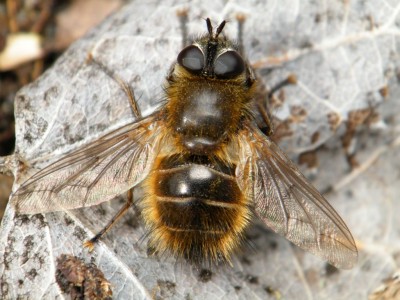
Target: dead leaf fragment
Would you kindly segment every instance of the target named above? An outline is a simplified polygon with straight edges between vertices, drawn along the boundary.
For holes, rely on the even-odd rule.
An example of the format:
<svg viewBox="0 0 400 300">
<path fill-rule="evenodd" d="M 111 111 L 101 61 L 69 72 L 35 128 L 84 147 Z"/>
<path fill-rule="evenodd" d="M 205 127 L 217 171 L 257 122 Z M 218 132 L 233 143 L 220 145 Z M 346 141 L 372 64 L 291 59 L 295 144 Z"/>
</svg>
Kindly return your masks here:
<svg viewBox="0 0 400 300">
<path fill-rule="evenodd" d="M 87 264 L 81 259 L 71 255 L 62 254 L 57 259 L 56 281 L 63 292 L 70 294 L 71 299 L 111 299 L 112 294 L 111 285 L 104 276 L 103 272 L 93 263 Z"/>
<path fill-rule="evenodd" d="M 108 15 L 122 6 L 122 1 L 118 0 L 107 1 L 89 0 L 88 1 L 76 0 L 66 9 L 61 12 L 56 16 L 57 30 L 55 40 L 55 49 L 62 49 L 68 46 L 72 42 L 83 36 L 88 30 L 98 24 Z M 95 6 L 96 10 L 92 10 Z"/>
<path fill-rule="evenodd" d="M 384 281 L 382 285 L 376 289 L 369 295 L 368 299 L 371 300 L 392 300 L 399 299 L 400 297 L 400 273 L 398 270 L 392 277 L 385 280 Z"/>
<path fill-rule="evenodd" d="M 41 36 L 35 33 L 15 33 L 7 36 L 5 48 L 3 50 L 0 54 L 0 70 L 3 71 L 10 70 L 22 64 L 41 57 L 44 53 L 41 44 L 42 44 L 42 40 Z"/>
</svg>

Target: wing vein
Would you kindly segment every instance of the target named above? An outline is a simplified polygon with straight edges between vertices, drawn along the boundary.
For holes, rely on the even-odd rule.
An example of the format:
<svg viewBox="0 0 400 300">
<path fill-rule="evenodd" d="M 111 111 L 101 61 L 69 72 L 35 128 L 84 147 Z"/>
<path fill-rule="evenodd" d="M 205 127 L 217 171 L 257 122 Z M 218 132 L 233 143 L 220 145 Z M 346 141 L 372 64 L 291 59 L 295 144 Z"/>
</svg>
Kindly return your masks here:
<svg viewBox="0 0 400 300">
<path fill-rule="evenodd" d="M 289 230 L 289 218 L 288 213 L 285 206 L 284 202 L 284 198 L 281 191 L 277 181 L 271 169 L 271 166 L 268 164 L 264 162 L 263 161 L 263 165 L 268 173 L 269 173 L 269 179 L 273 181 L 274 185 L 276 188 L 275 189 L 278 193 L 278 198 L 279 204 L 283 213 L 285 225 L 285 234 L 287 234 Z M 264 182 L 268 179 L 264 177 L 262 181 Z"/>
</svg>

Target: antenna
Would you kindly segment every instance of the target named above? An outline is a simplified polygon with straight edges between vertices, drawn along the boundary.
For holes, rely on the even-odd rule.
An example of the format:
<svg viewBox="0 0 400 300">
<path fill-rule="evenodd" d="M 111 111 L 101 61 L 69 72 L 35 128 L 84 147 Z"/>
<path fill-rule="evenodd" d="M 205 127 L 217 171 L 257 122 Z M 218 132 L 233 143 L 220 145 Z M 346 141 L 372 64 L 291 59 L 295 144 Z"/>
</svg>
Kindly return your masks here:
<svg viewBox="0 0 400 300">
<path fill-rule="evenodd" d="M 208 31 L 211 38 L 213 37 L 213 28 L 211 22 L 209 18 L 206 19 L 207 27 Z"/>
<path fill-rule="evenodd" d="M 220 25 L 218 27 L 216 31 L 215 39 L 216 37 L 217 39 L 219 35 L 222 31 L 226 23 L 225 19 L 224 21 L 222 21 Z"/>
<path fill-rule="evenodd" d="M 214 39 L 213 40 L 217 39 L 219 35 L 222 31 L 225 26 L 226 22 L 225 20 L 221 22 L 221 23 L 217 28 L 215 35 L 213 33 L 213 26 L 212 26 L 210 18 L 207 18 L 206 20 L 208 32 L 210 36 L 210 39 Z"/>
</svg>

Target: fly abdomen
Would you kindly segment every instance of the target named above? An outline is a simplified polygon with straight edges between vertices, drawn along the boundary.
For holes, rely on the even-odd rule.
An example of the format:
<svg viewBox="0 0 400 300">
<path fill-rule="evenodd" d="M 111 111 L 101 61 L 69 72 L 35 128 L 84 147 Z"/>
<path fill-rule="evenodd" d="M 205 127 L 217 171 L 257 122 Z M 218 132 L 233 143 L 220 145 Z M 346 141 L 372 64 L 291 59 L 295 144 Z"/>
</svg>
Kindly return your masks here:
<svg viewBox="0 0 400 300">
<path fill-rule="evenodd" d="M 160 160 L 146 183 L 146 196 L 143 202 L 143 212 L 151 231 L 151 241 L 157 249 L 163 249 L 171 251 L 179 256 L 198 262 L 205 260 L 212 261 L 229 259 L 229 254 L 239 245 L 241 236 L 250 216 L 246 201 L 233 176 L 234 168 L 229 167 L 218 161 L 206 164 L 200 164 L 209 161 L 206 157 L 168 157 Z"/>
</svg>

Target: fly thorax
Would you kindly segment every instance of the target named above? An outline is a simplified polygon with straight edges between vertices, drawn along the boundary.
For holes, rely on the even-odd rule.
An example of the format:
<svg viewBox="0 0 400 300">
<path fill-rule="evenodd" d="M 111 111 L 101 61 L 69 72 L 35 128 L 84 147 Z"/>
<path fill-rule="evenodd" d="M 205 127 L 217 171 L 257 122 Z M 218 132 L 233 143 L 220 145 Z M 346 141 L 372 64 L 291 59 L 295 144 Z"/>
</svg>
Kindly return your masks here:
<svg viewBox="0 0 400 300">
<path fill-rule="evenodd" d="M 219 145 L 225 141 L 229 128 L 232 124 L 232 116 L 229 112 L 229 101 L 222 96 L 218 91 L 206 88 L 198 90 L 188 95 L 186 99 L 183 99 L 183 104 L 181 110 L 176 116 L 175 124 L 173 129 L 178 136 L 182 144 L 189 152 L 196 153 L 201 153 L 213 151 L 219 147 Z"/>
</svg>

